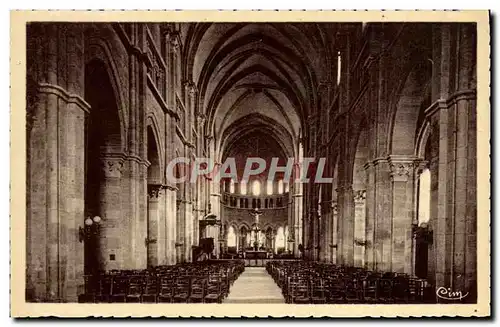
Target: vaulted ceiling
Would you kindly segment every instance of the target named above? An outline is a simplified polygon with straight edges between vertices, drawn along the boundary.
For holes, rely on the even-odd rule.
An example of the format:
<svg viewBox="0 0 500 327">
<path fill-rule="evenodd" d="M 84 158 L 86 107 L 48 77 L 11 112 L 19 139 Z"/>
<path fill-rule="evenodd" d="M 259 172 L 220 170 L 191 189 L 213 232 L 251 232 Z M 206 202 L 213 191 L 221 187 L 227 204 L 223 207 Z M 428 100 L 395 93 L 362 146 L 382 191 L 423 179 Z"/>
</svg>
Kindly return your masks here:
<svg viewBox="0 0 500 327">
<path fill-rule="evenodd" d="M 183 33 L 185 39 L 184 48 L 188 78 L 197 85 L 200 108 L 207 116 L 207 133 L 214 135 L 219 153 L 238 139 L 256 131 L 262 132 L 266 136 L 274 138 L 281 147 L 280 152 L 290 156 L 294 155 L 294 145 L 299 137 L 308 116 L 308 111 L 317 104 L 317 89 L 320 82 L 330 78 L 332 71 L 332 56 L 335 46 L 335 36 L 338 28 L 338 24 L 293 23 L 202 23 L 189 25 Z"/>
</svg>

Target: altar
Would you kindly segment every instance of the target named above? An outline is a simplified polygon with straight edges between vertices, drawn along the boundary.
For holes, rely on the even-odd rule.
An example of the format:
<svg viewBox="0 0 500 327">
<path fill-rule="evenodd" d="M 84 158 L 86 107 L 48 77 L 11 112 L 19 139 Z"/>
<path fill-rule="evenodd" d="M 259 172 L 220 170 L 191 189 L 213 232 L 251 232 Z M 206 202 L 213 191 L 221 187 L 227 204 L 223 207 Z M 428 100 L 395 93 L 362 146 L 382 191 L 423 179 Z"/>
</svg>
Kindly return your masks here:
<svg viewBox="0 0 500 327">
<path fill-rule="evenodd" d="M 257 250 L 246 250 L 244 253 L 244 258 L 247 259 L 264 259 L 268 258 L 268 253 L 267 251 Z"/>
</svg>

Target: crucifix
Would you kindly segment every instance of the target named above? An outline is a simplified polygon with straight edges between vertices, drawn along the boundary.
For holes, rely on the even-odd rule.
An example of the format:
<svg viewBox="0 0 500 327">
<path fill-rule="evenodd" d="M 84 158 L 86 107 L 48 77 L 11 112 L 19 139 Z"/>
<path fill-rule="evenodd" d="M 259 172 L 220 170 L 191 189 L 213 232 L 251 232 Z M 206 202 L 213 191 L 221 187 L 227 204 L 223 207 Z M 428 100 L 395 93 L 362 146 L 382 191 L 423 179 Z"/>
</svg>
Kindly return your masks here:
<svg viewBox="0 0 500 327">
<path fill-rule="evenodd" d="M 257 208 L 254 208 L 250 213 L 254 218 L 254 223 L 252 229 L 254 233 L 254 248 L 257 252 L 258 249 L 259 241 L 259 231 L 260 233 L 259 219 L 263 212 Z"/>
</svg>

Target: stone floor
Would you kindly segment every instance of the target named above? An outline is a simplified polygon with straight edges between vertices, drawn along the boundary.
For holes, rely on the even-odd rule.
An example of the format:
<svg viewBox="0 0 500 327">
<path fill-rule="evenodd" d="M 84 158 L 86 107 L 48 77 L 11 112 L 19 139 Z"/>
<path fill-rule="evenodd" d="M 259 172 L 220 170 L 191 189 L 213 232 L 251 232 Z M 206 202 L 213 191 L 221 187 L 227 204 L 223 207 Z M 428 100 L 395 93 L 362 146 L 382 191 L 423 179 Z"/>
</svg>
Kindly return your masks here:
<svg viewBox="0 0 500 327">
<path fill-rule="evenodd" d="M 275 283 L 271 276 L 267 272 L 264 267 L 245 267 L 245 270 L 234 283 L 230 289 L 230 293 L 223 303 L 286 303 L 280 289 Z"/>
</svg>

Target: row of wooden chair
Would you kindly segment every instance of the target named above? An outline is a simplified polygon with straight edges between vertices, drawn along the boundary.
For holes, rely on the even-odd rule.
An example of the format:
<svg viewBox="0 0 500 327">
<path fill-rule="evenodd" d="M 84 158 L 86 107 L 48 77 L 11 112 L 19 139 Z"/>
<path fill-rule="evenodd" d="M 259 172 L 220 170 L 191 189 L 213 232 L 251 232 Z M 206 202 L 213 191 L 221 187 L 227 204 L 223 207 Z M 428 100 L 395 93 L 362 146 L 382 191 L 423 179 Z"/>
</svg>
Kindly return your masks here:
<svg viewBox="0 0 500 327">
<path fill-rule="evenodd" d="M 374 272 L 358 267 L 346 267 L 329 264 L 309 262 L 290 262 L 274 261 L 267 264 L 266 269 L 281 289 L 287 303 L 369 303 L 431 303 L 433 299 L 430 286 L 425 280 L 408 276 L 404 274 Z"/>
<path fill-rule="evenodd" d="M 114 271 L 85 277 L 85 293 L 80 295 L 79 302 L 88 303 L 111 303 L 115 302 L 148 303 L 220 303 L 229 293 L 229 289 L 236 279 L 244 270 L 244 261 L 232 261 L 213 263 L 205 263 L 181 264 L 173 266 L 167 266 L 157 267 L 153 269 L 137 271 Z"/>
</svg>

